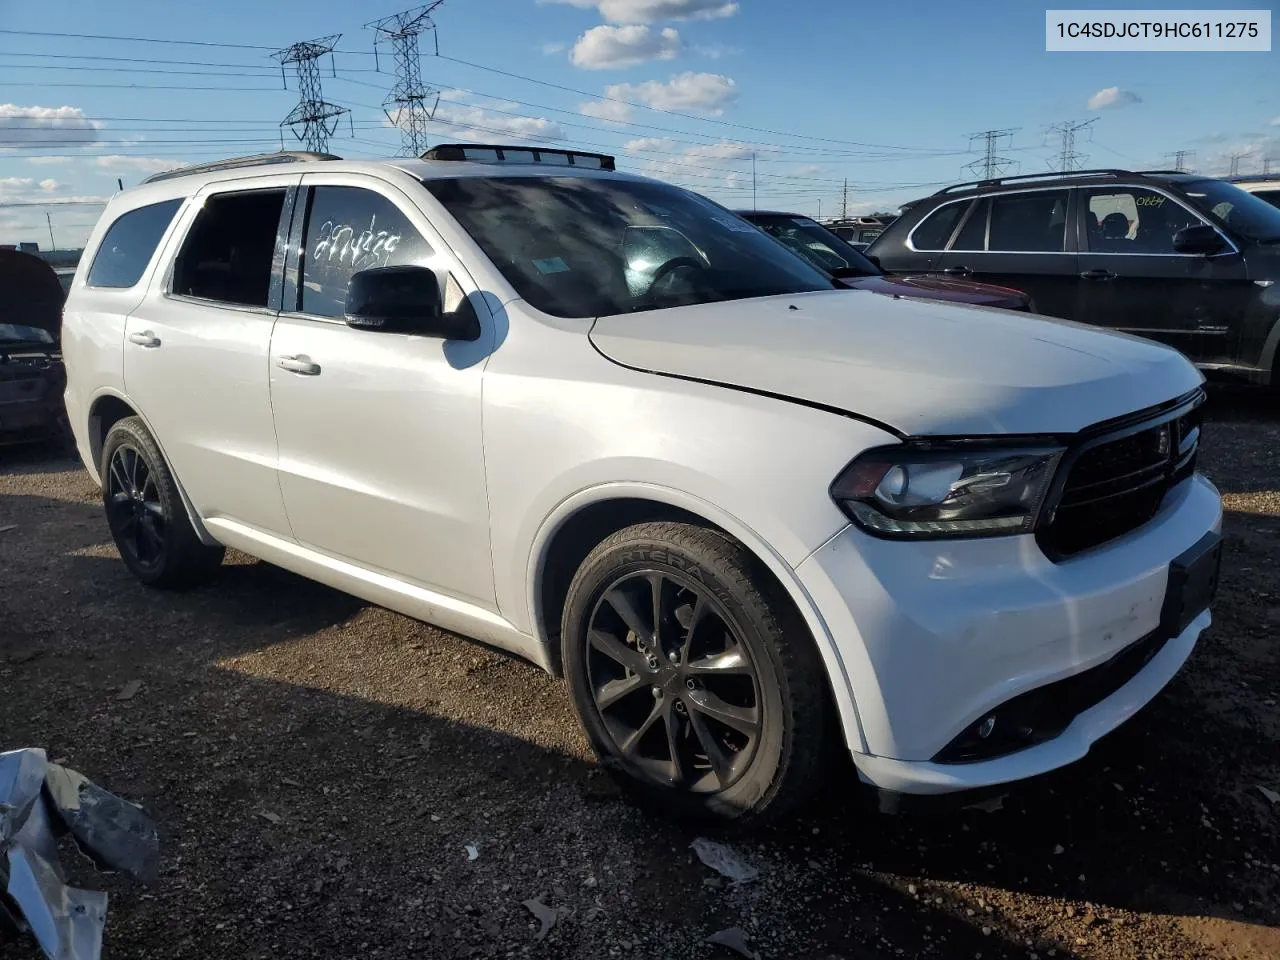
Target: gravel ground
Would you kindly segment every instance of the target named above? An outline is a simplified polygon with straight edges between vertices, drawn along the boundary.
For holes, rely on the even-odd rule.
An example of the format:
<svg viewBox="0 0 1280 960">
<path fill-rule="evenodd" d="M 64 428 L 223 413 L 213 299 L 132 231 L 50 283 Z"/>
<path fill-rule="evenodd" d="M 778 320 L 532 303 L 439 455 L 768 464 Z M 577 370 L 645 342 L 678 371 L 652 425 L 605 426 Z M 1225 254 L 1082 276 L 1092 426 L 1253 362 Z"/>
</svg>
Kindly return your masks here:
<svg viewBox="0 0 1280 960">
<path fill-rule="evenodd" d="M 740 926 L 762 958 L 1276 958 L 1280 951 L 1280 811 L 1257 787 L 1280 791 L 1280 680 L 1274 639 L 1280 612 L 1280 415 L 1255 395 L 1218 393 L 1206 431 L 1204 467 L 1225 493 L 1229 539 L 1215 625 L 1168 691 L 1077 765 L 1016 789 L 997 812 L 931 810 L 894 816 L 879 814 L 843 765 L 832 769 L 820 801 L 790 822 L 733 845 L 761 874 L 756 881 L 732 888 L 695 858 L 691 834 L 633 811 L 594 766 L 561 684 L 533 667 L 235 554 L 215 583 L 185 596 L 149 592 L 135 583 L 114 554 L 92 485 L 79 465 L 35 451 L 0 450 L 0 746 L 37 746 L 149 809 L 161 824 L 163 865 L 159 884 L 146 891 L 77 863 L 77 879 L 111 891 L 106 957 L 370 957 L 714 958 L 734 955 L 704 938 Z M 544 938 L 527 902 L 535 899 L 556 921 Z M 0 943 L 0 958 L 34 958 L 33 947 Z"/>
</svg>

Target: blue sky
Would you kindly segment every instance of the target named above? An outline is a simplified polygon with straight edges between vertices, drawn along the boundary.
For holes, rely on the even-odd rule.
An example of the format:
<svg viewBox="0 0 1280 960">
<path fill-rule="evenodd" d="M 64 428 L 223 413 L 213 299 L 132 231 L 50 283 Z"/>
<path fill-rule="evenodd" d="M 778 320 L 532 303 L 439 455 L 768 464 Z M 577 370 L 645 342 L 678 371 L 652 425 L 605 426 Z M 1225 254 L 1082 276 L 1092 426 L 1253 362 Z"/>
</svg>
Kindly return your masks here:
<svg viewBox="0 0 1280 960">
<path fill-rule="evenodd" d="M 1231 153 L 1242 153 L 1240 172 L 1259 172 L 1264 156 L 1280 157 L 1279 53 L 1046 53 L 1043 5 L 1007 0 L 965 4 L 919 0 L 879 5 L 823 0 L 786 4 L 757 0 L 447 0 L 435 13 L 442 57 L 423 38 L 422 78 L 442 92 L 431 141 L 559 142 L 618 154 L 619 165 L 682 183 L 735 206 L 752 206 L 753 189 L 757 205 L 830 215 L 839 211 L 848 177 L 850 213 L 886 208 L 967 176 L 972 132 L 1016 128 L 998 147 L 1022 172 L 1045 171 L 1060 147 L 1049 124 L 1094 119 L 1076 144 L 1089 166 L 1168 166 L 1172 150 L 1194 151 L 1190 164 L 1205 173 L 1224 174 Z M 394 81 L 387 56 L 376 73 L 368 21 L 407 8 L 408 2 L 337 3 L 326 0 L 229 0 L 196 4 L 135 0 L 122 5 L 76 0 L 56 6 L 0 0 L 0 242 L 49 241 L 48 212 L 59 247 L 81 243 L 99 210 L 91 204 L 159 169 L 205 159 L 277 149 L 279 122 L 297 102 L 295 78 L 284 89 L 270 49 L 339 32 L 338 55 L 321 70 L 324 99 L 350 108 L 329 146 L 349 157 L 388 155 L 399 148 L 399 132 L 388 124 L 379 106 Z M 1245 3 L 1165 2 L 1145 6 L 1236 9 Z"/>
</svg>

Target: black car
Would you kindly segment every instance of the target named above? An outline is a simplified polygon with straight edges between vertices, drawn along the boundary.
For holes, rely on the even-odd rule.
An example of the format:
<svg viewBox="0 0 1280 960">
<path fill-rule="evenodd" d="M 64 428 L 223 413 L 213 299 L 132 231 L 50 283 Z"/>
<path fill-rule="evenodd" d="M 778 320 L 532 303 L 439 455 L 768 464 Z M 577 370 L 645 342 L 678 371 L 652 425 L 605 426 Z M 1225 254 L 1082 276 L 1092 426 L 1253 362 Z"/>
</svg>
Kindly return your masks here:
<svg viewBox="0 0 1280 960">
<path fill-rule="evenodd" d="M 54 269 L 37 257 L 16 250 L 0 250 L 0 446 L 16 443 L 52 440 L 65 443 L 69 440 L 63 396 L 66 380 L 59 344 L 64 293 Z"/>
<path fill-rule="evenodd" d="M 910 205 L 867 251 L 889 272 L 932 273 L 1015 287 L 1032 295 L 1039 313 L 1112 328 L 1158 340 L 1178 348 L 1205 370 L 1280 387 L 1280 285 L 1280 210 L 1227 182 L 1187 173 L 1100 170 L 1000 178 L 955 185 Z"/>
</svg>

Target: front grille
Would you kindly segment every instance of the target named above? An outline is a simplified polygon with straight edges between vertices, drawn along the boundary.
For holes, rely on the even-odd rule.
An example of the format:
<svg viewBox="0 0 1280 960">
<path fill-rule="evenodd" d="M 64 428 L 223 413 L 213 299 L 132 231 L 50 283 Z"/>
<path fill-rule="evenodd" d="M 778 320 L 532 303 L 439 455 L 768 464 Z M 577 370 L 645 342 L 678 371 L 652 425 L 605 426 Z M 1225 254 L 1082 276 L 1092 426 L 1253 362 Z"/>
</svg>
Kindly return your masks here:
<svg viewBox="0 0 1280 960">
<path fill-rule="evenodd" d="M 1193 473 L 1198 453 L 1203 395 L 1169 413 L 1155 415 L 1151 420 L 1089 438 L 1065 457 L 1050 503 L 1049 520 L 1040 533 L 1040 543 L 1051 558 L 1065 557 L 1102 544 L 1142 526 L 1153 518 L 1169 489 Z"/>
</svg>

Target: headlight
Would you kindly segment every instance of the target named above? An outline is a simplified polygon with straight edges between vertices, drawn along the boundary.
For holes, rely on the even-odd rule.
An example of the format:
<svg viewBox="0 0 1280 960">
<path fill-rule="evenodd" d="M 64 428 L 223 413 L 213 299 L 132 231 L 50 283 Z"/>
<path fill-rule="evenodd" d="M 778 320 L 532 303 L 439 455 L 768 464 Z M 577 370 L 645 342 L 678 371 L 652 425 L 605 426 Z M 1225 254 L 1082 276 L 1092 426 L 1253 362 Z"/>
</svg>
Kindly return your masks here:
<svg viewBox="0 0 1280 960">
<path fill-rule="evenodd" d="M 949 448 L 915 449 L 909 446 L 888 447 L 871 450 L 854 460 L 832 484 L 831 495 L 856 524 L 871 533 L 888 538 L 917 539 L 1005 535 L 1029 532 L 1035 525 L 1063 450 L 1055 447 L 971 448 L 959 445 Z"/>
</svg>

